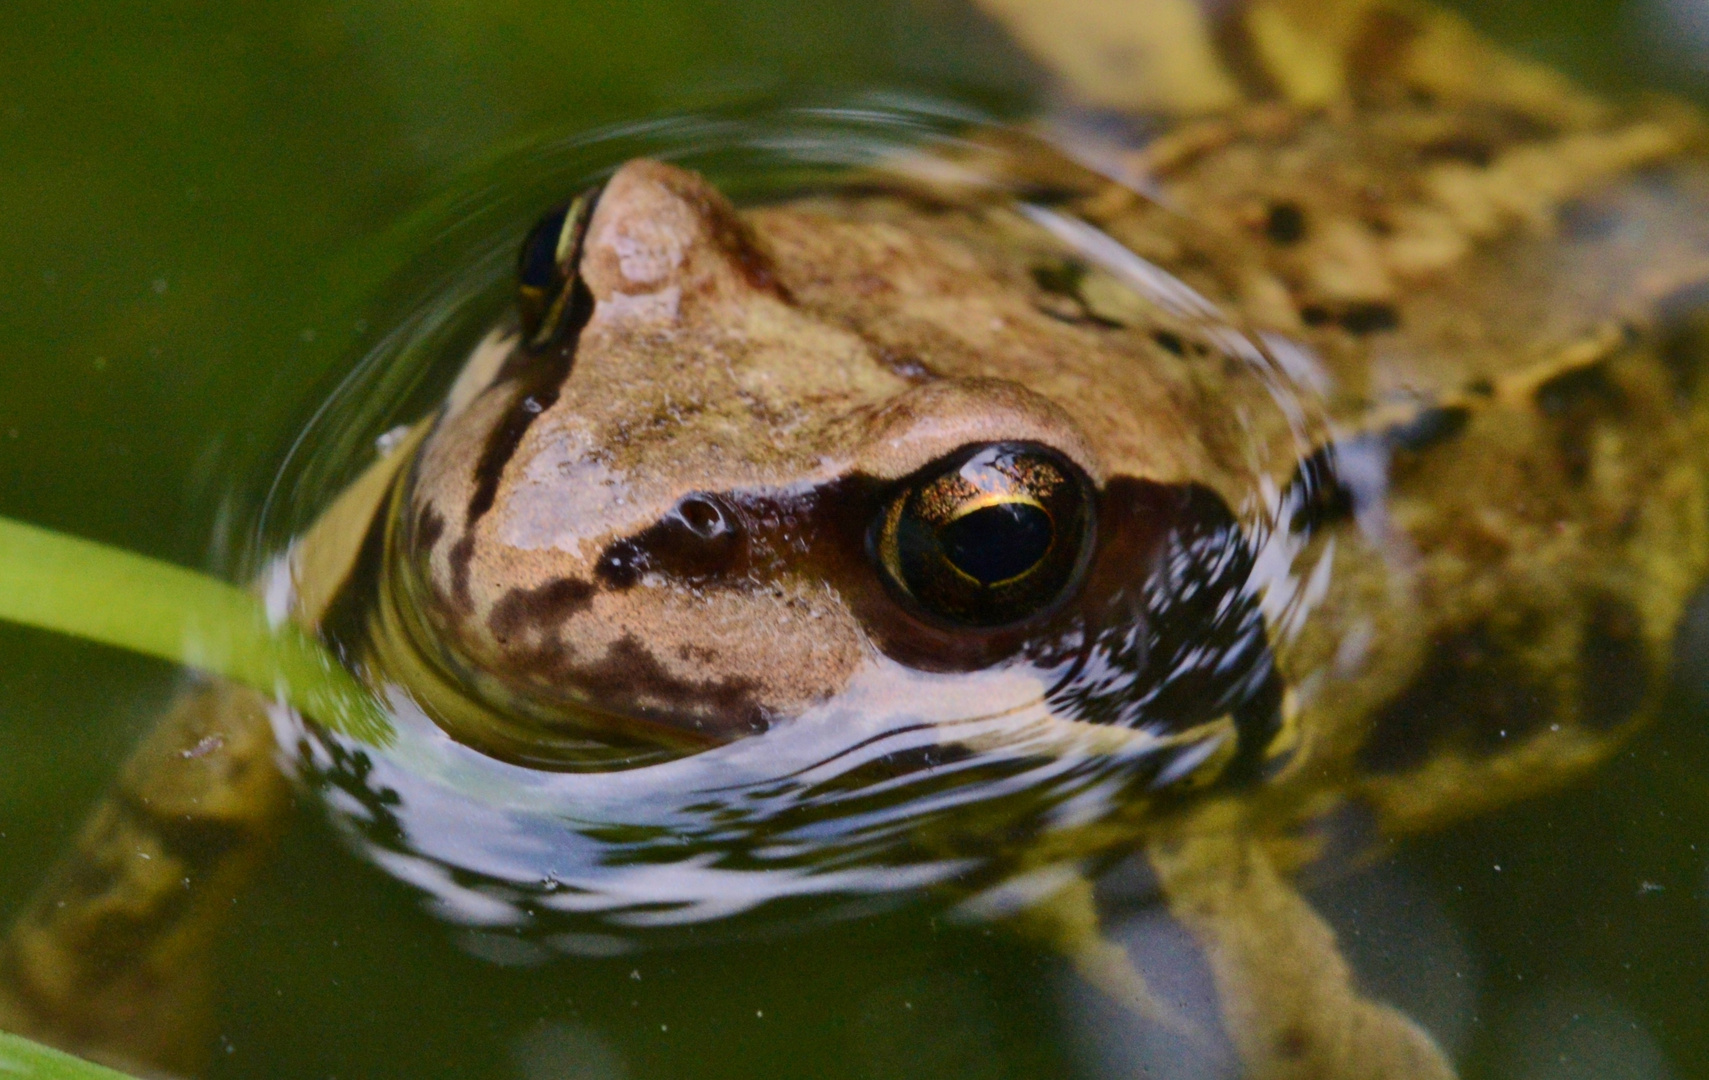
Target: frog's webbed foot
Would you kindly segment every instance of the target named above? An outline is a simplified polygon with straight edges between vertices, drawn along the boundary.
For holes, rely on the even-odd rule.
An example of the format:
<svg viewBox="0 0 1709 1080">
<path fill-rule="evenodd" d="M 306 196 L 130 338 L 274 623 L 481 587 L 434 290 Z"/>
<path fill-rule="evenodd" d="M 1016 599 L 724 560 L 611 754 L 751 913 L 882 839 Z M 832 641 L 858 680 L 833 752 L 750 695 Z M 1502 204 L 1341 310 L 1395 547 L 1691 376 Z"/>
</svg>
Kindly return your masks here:
<svg viewBox="0 0 1709 1080">
<path fill-rule="evenodd" d="M 182 691 L 166 718 L 130 757 L 116 786 L 90 817 L 70 853 L 64 857 L 0 942 L 0 1027 L 136 1071 L 190 1074 L 202 1064 L 210 1042 L 212 945 L 235 896 L 279 829 L 288 805 L 288 786 L 275 761 L 275 745 L 263 702 L 254 690 L 214 681 Z"/>
<path fill-rule="evenodd" d="M 1228 1035 L 1251 1079 L 1271 1080 L 1453 1080 L 1455 1070 L 1430 1035 L 1398 1010 L 1360 995 L 1331 930 L 1304 899 L 1277 871 L 1263 848 L 1239 826 L 1206 828 L 1206 821 L 1190 819 L 1148 845 L 1147 854 L 1165 894 L 1170 911 L 1198 941 L 1210 966 Z"/>
</svg>

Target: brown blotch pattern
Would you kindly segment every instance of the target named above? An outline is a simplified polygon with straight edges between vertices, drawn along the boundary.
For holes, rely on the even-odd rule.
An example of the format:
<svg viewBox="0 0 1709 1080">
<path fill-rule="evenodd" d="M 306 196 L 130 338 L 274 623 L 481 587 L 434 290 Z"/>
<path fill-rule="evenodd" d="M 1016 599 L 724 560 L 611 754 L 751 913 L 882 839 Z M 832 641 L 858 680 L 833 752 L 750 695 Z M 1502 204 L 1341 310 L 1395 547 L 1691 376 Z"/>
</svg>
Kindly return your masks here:
<svg viewBox="0 0 1709 1080">
<path fill-rule="evenodd" d="M 1376 772 L 1399 772 L 1425 764 L 1438 751 L 1451 745 L 1471 752 L 1486 751 L 1534 732 L 1558 712 L 1557 694 L 1516 661 L 1509 646 L 1498 640 L 1488 627 L 1479 625 L 1439 639 L 1412 684 L 1378 713 L 1361 752 L 1361 764 Z"/>
<path fill-rule="evenodd" d="M 1625 394 L 1611 377 L 1605 363 L 1597 363 L 1564 371 L 1545 382 L 1535 391 L 1534 399 L 1538 408 L 1555 426 L 1557 451 L 1569 482 L 1575 485 L 1583 484 L 1588 475 L 1593 451 L 1592 436 L 1594 428 L 1600 421 L 1618 415 L 1625 404 Z"/>
<path fill-rule="evenodd" d="M 545 632 L 554 630 L 569 617 L 588 608 L 597 590 L 592 584 L 576 578 L 561 578 L 532 589 L 517 588 L 510 590 L 494 606 L 488 618 L 488 626 L 499 643 L 506 643 L 525 629 L 533 628 Z"/>
</svg>

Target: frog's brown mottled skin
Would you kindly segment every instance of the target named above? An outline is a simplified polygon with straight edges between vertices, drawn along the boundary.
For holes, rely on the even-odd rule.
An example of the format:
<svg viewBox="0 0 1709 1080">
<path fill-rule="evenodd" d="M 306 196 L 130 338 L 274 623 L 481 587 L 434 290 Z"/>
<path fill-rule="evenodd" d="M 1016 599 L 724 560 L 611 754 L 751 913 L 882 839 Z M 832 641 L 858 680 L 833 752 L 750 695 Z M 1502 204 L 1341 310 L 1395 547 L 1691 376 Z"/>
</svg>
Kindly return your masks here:
<svg viewBox="0 0 1709 1080">
<path fill-rule="evenodd" d="M 868 219 L 835 204 L 764 209 L 742 218 L 702 180 L 669 166 L 636 161 L 611 179 L 590 224 L 583 272 L 597 304 L 576 345 L 572 374 L 550 405 L 536 415 L 503 469 L 490 512 L 467 513 L 474 478 L 464 464 L 499 416 L 518 408 L 525 389 L 498 383 L 428 441 L 413 489 L 412 507 L 437 629 L 479 669 L 545 694 L 569 686 L 603 706 L 669 716 L 717 738 L 757 729 L 843 690 L 874 650 L 852 601 L 811 574 L 787 572 L 799 535 L 766 540 L 751 520 L 740 569 L 699 544 L 710 589 L 652 580 L 634 564 L 637 543 L 658 543 L 684 498 L 798 502 L 804 518 L 815 495 L 849 479 L 894 480 L 969 442 L 1030 441 L 1057 447 L 1096 480 L 1119 474 L 1167 484 L 1195 479 L 1232 490 L 1239 462 L 1218 460 L 1206 447 L 1234 447 L 1237 431 L 1198 406 L 1205 392 L 1181 360 L 1142 335 L 1117 338 L 1050 316 L 1011 249 L 977 251 L 952 227 Z M 898 376 L 894 357 L 904 355 L 926 376 Z"/>
<path fill-rule="evenodd" d="M 407 476 L 388 543 L 394 574 L 449 664 L 480 675 L 537 717 L 559 708 L 695 744 L 760 732 L 860 683 L 907 694 L 901 669 L 974 670 L 1014 642 L 892 619 L 846 510 L 865 492 L 972 442 L 1027 441 L 1055 448 L 1104 491 L 1203 489 L 1250 517 L 1280 506 L 1299 564 L 1333 567 L 1300 616 L 1278 601 L 1269 630 L 1288 704 L 1274 772 L 1255 790 L 1209 795 L 1162 821 L 1136 816 L 1124 835 L 1150 858 L 1171 911 L 1200 941 L 1218 985 L 1224 1026 L 1252 1077 L 1445 1077 L 1453 1070 L 1429 1037 L 1398 1012 L 1360 996 L 1328 930 L 1286 877 L 1315 854 L 1300 828 L 1344 805 L 1366 805 L 1391 835 L 1433 826 L 1563 783 L 1611 754 L 1657 696 L 1675 623 L 1709 563 L 1708 426 L 1694 313 L 1709 277 L 1709 181 L 1696 114 L 1665 102 L 1616 109 L 1481 41 L 1457 18 L 1405 2 L 1249 0 L 1213 23 L 1189 0 L 980 1 L 1059 74 L 1068 101 L 1170 117 L 1166 131 L 1138 148 L 1064 139 L 1085 169 L 1028 137 L 998 132 L 918 171 L 932 205 L 907 196 L 827 196 L 740 212 L 697 176 L 653 161 L 628 163 L 605 186 L 582 243 L 586 322 L 539 352 L 497 333 L 476 353 L 441 414 L 342 498 L 296 555 L 303 621 L 319 621 L 395 471 Z M 284 789 L 230 777 L 271 775 L 254 700 L 204 687 L 175 716 L 231 705 L 230 731 L 177 720 L 143 750 L 77 852 L 17 925 L 0 956 L 5 1024 L 108 1056 L 181 1068 L 169 1025 L 142 1039 L 124 1022 L 141 987 L 185 979 L 206 932 L 106 836 L 152 845 L 171 825 L 143 796 L 206 738 L 247 749 L 176 815 L 261 838 Z M 1111 267 L 1065 254 L 1045 223 L 948 181 L 957 166 L 1043 192 L 1189 289 L 1208 320 L 1120 279 Z M 1145 1010 L 1144 980 L 1100 939 L 1083 883 L 1027 914 L 1031 931 L 1070 953 L 1083 973 Z M 1315 407 L 1291 417 L 1211 321 L 1251 329 Z M 228 895 L 256 844 L 201 855 L 171 847 L 200 898 Z M 1109 841 L 1105 837 L 1056 838 L 1037 864 L 1072 862 Z M 81 949 L 119 923 L 141 928 L 110 964 Z M 85 886 L 91 868 L 117 867 L 104 890 Z"/>
</svg>

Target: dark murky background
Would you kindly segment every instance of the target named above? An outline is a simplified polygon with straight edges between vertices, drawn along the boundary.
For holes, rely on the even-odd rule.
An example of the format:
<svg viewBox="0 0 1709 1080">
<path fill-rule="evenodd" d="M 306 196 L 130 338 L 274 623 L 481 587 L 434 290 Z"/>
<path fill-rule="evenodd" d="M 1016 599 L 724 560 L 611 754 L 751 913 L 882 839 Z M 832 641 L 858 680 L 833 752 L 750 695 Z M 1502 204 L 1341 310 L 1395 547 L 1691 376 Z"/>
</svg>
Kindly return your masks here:
<svg viewBox="0 0 1709 1080">
<path fill-rule="evenodd" d="M 23 0 L 0 10 L 0 512 L 200 567 L 230 565 L 216 540 L 258 507 L 284 447 L 340 373 L 385 329 L 376 298 L 409 258 L 396 227 L 511 147 L 616 122 L 753 100 L 876 88 L 924 91 L 1009 115 L 1024 112 L 1041 86 L 1024 59 L 950 0 L 646 0 L 629 4 L 424 1 L 417 4 L 155 0 L 82 5 Z M 229 952 L 220 1075 L 255 1077 L 999 1077 L 1132 1075 L 1158 1048 L 1133 1045 L 1122 1015 L 1074 984 L 1057 961 L 983 929 L 946 926 L 907 912 L 809 935 L 608 960 L 516 966 L 503 941 L 451 929 L 420 911 L 411 892 L 340 848 L 316 814 L 306 813 L 261 887 L 244 898 Z M 1709 624 L 1695 632 L 1676 708 L 1593 784 L 1409 846 L 1388 864 L 1318 893 L 1370 985 L 1462 1048 L 1473 1075 L 1521 1077 L 1709 1077 L 1709 735 Z M 0 911 L 22 900 L 173 686 L 174 671 L 113 652 L 0 625 Z M 1473 13 L 1490 31 L 1603 87 L 1694 86 L 1709 67 L 1709 3 L 1486 0 Z M 1175 931 L 1141 911 L 1120 929 L 1143 962 L 1182 970 Z M 1217 1076 L 1208 1059 L 1177 1075 Z"/>
</svg>

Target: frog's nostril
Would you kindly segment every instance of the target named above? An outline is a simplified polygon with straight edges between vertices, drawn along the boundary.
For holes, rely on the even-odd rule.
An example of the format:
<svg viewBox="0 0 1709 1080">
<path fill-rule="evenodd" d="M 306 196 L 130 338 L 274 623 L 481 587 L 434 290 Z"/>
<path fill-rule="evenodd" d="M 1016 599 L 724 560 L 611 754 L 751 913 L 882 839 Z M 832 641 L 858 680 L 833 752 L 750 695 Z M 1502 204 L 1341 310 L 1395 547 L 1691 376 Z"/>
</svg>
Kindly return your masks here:
<svg viewBox="0 0 1709 1080">
<path fill-rule="evenodd" d="M 729 515 L 717 501 L 707 496 L 691 495 L 681 500 L 676 507 L 676 515 L 693 534 L 703 539 L 710 540 L 721 538 L 734 531 L 734 525 Z"/>
</svg>

